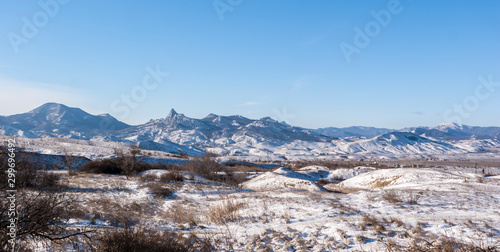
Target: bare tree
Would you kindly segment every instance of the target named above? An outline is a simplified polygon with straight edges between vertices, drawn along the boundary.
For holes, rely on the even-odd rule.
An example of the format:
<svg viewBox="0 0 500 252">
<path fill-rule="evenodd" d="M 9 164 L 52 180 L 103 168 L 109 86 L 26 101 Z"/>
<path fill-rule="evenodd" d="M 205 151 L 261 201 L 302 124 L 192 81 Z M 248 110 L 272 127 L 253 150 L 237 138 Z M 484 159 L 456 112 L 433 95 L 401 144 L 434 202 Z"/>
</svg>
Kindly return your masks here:
<svg viewBox="0 0 500 252">
<path fill-rule="evenodd" d="M 203 176 L 207 178 L 212 180 L 216 179 L 219 175 L 219 173 L 225 170 L 223 166 L 215 159 L 216 155 L 212 153 L 205 153 L 204 155 L 192 157 L 185 165 L 185 169 L 189 171 Z"/>
<path fill-rule="evenodd" d="M 137 174 L 138 166 L 138 156 L 141 152 L 142 151 L 134 146 L 130 151 L 130 156 L 122 158 L 122 167 L 123 173 L 127 178 L 128 179 L 129 177 Z"/>
<path fill-rule="evenodd" d="M 64 223 L 75 211 L 75 199 L 63 193 L 59 193 L 21 190 L 16 196 L 16 212 L 17 216 L 16 227 L 16 239 L 18 243 L 28 241 L 39 242 L 46 245 L 63 243 L 68 241 L 77 237 L 82 237 L 89 240 L 91 239 L 91 235 L 95 230 L 88 228 L 84 228 L 74 229 Z M 8 212 L 9 206 L 7 201 L 2 201 L 0 209 L 0 233 L 4 238 L 9 233 L 8 226 L 11 222 Z M 10 250 L 11 246 L 6 239 L 0 240 L 0 248 L 4 251 Z"/>
<path fill-rule="evenodd" d="M 68 170 L 68 175 L 73 175 L 76 173 L 74 172 L 78 167 L 78 166 L 76 158 L 69 153 L 67 149 L 64 149 L 64 153 L 63 162 L 65 166 Z"/>
</svg>

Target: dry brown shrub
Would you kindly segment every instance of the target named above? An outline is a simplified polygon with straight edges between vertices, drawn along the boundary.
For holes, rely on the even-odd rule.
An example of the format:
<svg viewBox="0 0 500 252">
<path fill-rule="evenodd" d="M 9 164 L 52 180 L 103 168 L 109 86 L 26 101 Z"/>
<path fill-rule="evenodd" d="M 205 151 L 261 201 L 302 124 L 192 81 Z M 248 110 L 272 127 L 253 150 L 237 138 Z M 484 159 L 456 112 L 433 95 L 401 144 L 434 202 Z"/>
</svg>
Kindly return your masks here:
<svg viewBox="0 0 500 252">
<path fill-rule="evenodd" d="M 184 176 L 178 171 L 173 170 L 166 173 L 160 175 L 159 181 L 163 183 L 174 182 L 180 182 L 184 181 Z"/>
<path fill-rule="evenodd" d="M 163 251 L 176 252 L 205 251 L 212 251 L 216 248 L 207 240 L 202 240 L 197 238 L 196 236 L 184 237 L 180 234 L 166 231 L 158 231 L 143 229 L 144 228 L 137 229 L 125 228 L 123 229 L 119 229 L 104 233 L 98 238 L 97 251 L 110 252 L 136 252 L 140 251 L 157 252 L 165 252 Z"/>
<path fill-rule="evenodd" d="M 233 198 L 225 197 L 225 199 L 212 205 L 208 210 L 206 214 L 207 219 L 211 222 L 217 223 L 222 224 L 220 223 L 225 223 L 237 220 L 239 217 L 238 210 L 239 210 L 247 205 L 242 202 L 238 202 Z"/>
<path fill-rule="evenodd" d="M 156 182 L 151 182 L 153 183 L 148 183 L 147 186 L 149 189 L 152 195 L 159 198 L 163 198 L 172 196 L 175 192 L 175 190 L 171 188 L 168 188 L 162 185 L 162 183 Z"/>
</svg>

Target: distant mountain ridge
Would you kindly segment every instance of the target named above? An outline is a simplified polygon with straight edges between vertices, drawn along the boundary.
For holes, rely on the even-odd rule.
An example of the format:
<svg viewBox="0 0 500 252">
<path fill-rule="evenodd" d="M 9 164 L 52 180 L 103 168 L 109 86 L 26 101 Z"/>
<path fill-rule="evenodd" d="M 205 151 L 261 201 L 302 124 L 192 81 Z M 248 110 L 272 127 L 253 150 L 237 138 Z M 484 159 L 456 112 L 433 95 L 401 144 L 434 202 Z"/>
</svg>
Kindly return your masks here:
<svg viewBox="0 0 500 252">
<path fill-rule="evenodd" d="M 347 153 L 379 154 L 405 153 L 408 154 L 417 154 L 424 153 L 429 154 L 452 153 L 459 153 L 463 152 L 463 149 L 456 147 L 451 144 L 439 141 L 435 141 L 409 132 L 389 132 L 367 140 L 350 143 L 340 148 Z"/>
<path fill-rule="evenodd" d="M 419 127 L 406 129 L 406 131 L 414 133 L 418 135 L 435 139 L 451 141 L 456 140 L 484 139 L 496 139 L 500 138 L 500 127 L 483 127 L 471 126 L 463 125 L 455 123 L 442 123 L 433 128 L 425 127 Z"/>
<path fill-rule="evenodd" d="M 139 141 L 154 138 L 155 141 L 166 140 L 180 144 L 187 145 L 193 145 L 199 147 L 212 147 L 244 141 L 257 142 L 282 143 L 296 140 L 318 142 L 327 142 L 337 138 L 320 135 L 310 130 L 286 125 L 278 122 L 268 117 L 257 120 L 250 119 L 240 116 L 220 116 L 211 114 L 202 119 L 194 119 L 178 113 L 172 109 L 168 115 L 162 119 L 152 120 L 144 124 L 117 131 L 113 135 L 119 138 Z"/>
<path fill-rule="evenodd" d="M 317 129 L 308 129 L 289 125 L 267 117 L 256 120 L 237 115 L 231 116 L 222 116 L 210 114 L 201 119 L 190 118 L 172 109 L 165 118 L 151 120 L 146 123 L 134 126 L 121 122 L 108 114 L 92 115 L 78 108 L 72 108 L 58 103 L 48 103 L 26 113 L 8 116 L 0 116 L 0 134 L 21 136 L 30 138 L 53 137 L 84 139 L 96 141 L 109 141 L 124 142 L 148 149 L 176 153 L 198 154 L 205 150 L 227 155 L 266 155 L 284 153 L 305 155 L 309 153 L 333 155 L 358 153 L 369 154 L 385 154 L 454 153 L 487 151 L 499 147 L 500 127 L 474 127 L 452 123 L 444 123 L 432 128 L 428 127 L 417 127 L 400 130 L 357 126 L 342 128 L 333 127 Z"/>
<path fill-rule="evenodd" d="M 314 130 L 317 132 L 324 135 L 338 137 L 362 137 L 371 138 L 383 134 L 390 132 L 398 131 L 394 129 L 380 128 L 371 127 L 357 126 L 350 126 L 352 127 L 339 128 L 333 127 L 321 128 Z"/>
<path fill-rule="evenodd" d="M 95 135 L 102 133 L 106 125 L 106 129 L 119 130 L 131 127 L 108 114 L 96 115 L 92 115 L 78 108 L 72 108 L 62 104 L 52 103 L 47 103 L 26 113 L 2 117 L 0 117 L 0 124 L 9 126 L 23 132 L 29 132 L 32 136 L 45 137 L 58 137 L 73 138 L 90 139 Z"/>
</svg>

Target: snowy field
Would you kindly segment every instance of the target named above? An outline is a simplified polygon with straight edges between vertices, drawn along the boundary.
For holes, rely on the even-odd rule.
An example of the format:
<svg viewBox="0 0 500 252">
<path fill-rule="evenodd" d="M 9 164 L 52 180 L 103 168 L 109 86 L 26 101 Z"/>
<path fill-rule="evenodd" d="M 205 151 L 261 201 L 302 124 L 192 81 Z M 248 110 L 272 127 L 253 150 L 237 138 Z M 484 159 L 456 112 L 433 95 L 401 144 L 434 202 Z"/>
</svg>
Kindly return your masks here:
<svg viewBox="0 0 500 252">
<path fill-rule="evenodd" d="M 280 167 L 281 162 L 253 165 L 255 161 L 285 161 L 282 156 L 220 156 L 217 161 L 232 163 L 236 174 L 246 177 L 244 182 L 232 186 L 211 181 L 197 174 L 182 171 L 178 174 L 182 179 L 161 179 L 171 170 L 151 170 L 132 176 L 85 173 L 64 170 L 50 171 L 61 175 L 59 183 L 67 194 L 78 199 L 78 213 L 66 223 L 74 227 L 91 227 L 101 231 L 129 226 L 172 231 L 188 236 L 192 234 L 215 243 L 218 251 L 425 251 L 433 249 L 451 251 L 460 249 L 470 252 L 474 247 L 497 252 L 500 248 L 500 169 L 498 152 L 483 153 L 416 155 L 348 155 L 325 156 L 305 155 L 287 156 L 285 165 L 298 161 L 292 168 Z M 44 155 L 49 159 L 60 156 L 59 162 L 64 166 L 64 156 L 78 156 L 88 161 L 119 157 L 119 151 L 128 152 L 135 148 L 128 143 L 110 142 L 92 142 L 83 140 L 50 138 L 37 139 L 17 138 L 18 148 Z M 150 163 L 161 162 L 175 164 L 186 162 L 185 157 L 152 150 L 142 150 L 138 160 Z M 326 160 L 368 161 L 368 163 L 389 162 L 386 166 L 374 166 L 343 167 L 341 162 L 334 169 L 318 165 Z M 386 168 L 399 162 L 411 164 L 414 160 L 441 160 L 442 164 L 415 168 Z M 0 140 L 4 141 L 9 137 L 0 135 Z"/>
<path fill-rule="evenodd" d="M 219 249 L 227 251 L 398 251 L 417 246 L 429 248 L 444 246 L 471 246 L 500 249 L 500 169 L 490 169 L 491 174 L 486 175 L 469 172 L 465 170 L 420 168 L 380 169 L 365 167 L 332 170 L 319 166 L 309 166 L 294 171 L 284 168 L 262 173 L 245 182 L 239 187 L 232 187 L 209 181 L 198 175 L 182 172 L 185 180 L 181 182 L 170 182 L 162 185 L 175 193 L 166 197 L 158 197 L 152 194 L 148 184 L 153 183 L 163 174 L 170 171 L 158 170 L 149 171 L 135 177 L 90 174 L 64 175 L 61 182 L 69 188 L 71 193 L 82 199 L 81 210 L 91 218 L 69 220 L 72 225 L 95 225 L 101 228 L 120 225 L 124 221 L 131 221 L 135 224 L 161 230 L 173 230 L 187 234 L 192 233 L 210 239 L 219 241 Z"/>
</svg>

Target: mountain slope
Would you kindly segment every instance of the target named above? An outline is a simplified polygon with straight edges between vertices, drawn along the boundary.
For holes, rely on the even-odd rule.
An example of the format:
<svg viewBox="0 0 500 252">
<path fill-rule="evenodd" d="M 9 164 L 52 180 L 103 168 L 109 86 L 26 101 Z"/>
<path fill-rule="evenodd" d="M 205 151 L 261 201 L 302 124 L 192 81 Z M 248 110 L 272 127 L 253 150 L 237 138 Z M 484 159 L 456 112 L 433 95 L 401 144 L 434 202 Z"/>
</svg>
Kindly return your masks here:
<svg viewBox="0 0 500 252">
<path fill-rule="evenodd" d="M 409 129 L 408 131 L 421 136 L 441 140 L 453 141 L 460 140 L 483 139 L 496 139 L 500 138 L 500 127 L 476 127 L 464 125 L 453 123 L 444 123 L 432 128 L 424 127 L 420 127 Z"/>
<path fill-rule="evenodd" d="M 201 119 L 190 118 L 173 110 L 164 118 L 153 120 L 141 125 L 131 126 L 117 120 L 109 115 L 92 115 L 78 108 L 73 108 L 60 104 L 48 103 L 26 113 L 9 116 L 0 116 L 0 134 L 21 136 L 30 138 L 45 137 L 55 137 L 88 139 L 94 141 L 111 141 L 137 145 L 142 148 L 180 154 L 185 153 L 196 155 L 206 150 L 226 155 L 257 156 L 266 157 L 270 155 L 280 158 L 290 156 L 314 156 L 357 154 L 377 155 L 382 154 L 398 155 L 413 154 L 451 154 L 473 152 L 487 152 L 500 150 L 500 127 L 477 127 L 448 123 L 439 125 L 433 128 L 422 127 L 406 129 L 402 132 L 393 131 L 389 129 L 365 127 L 331 128 L 312 130 L 281 123 L 268 117 L 255 120 L 239 116 L 222 116 L 211 114 Z M 342 136 L 342 139 L 320 133 Z"/>
<path fill-rule="evenodd" d="M 383 134 L 397 130 L 382 128 L 368 127 L 358 126 L 350 126 L 352 127 L 338 128 L 334 127 L 320 128 L 313 131 L 323 135 L 335 137 L 362 137 L 371 138 Z"/>
<path fill-rule="evenodd" d="M 341 145 L 339 145 L 339 149 L 347 153 L 376 154 L 419 154 L 423 153 L 430 154 L 457 153 L 464 153 L 465 150 L 444 142 L 434 141 L 409 132 L 390 132 L 371 139 L 358 141 Z"/>
<path fill-rule="evenodd" d="M 89 139 L 96 134 L 100 134 L 114 130 L 118 130 L 126 128 L 131 126 L 117 120 L 108 114 L 100 115 L 92 115 L 78 108 L 74 108 L 68 107 L 62 104 L 52 103 L 47 103 L 39 107 L 26 113 L 8 116 L 0 118 L 0 122 L 5 125 L 27 132 L 40 137 L 55 137 L 76 138 Z"/>
<path fill-rule="evenodd" d="M 253 120 L 239 116 L 219 116 L 212 114 L 202 119 L 196 119 L 190 118 L 171 110 L 167 117 L 163 119 L 152 120 L 148 123 L 116 132 L 115 136 L 124 139 L 131 141 L 142 141 L 151 140 L 156 142 L 164 140 L 173 142 L 179 144 L 206 147 L 225 146 L 237 143 L 245 143 L 252 145 L 262 142 L 277 144 L 281 144 L 296 140 L 318 142 L 323 142 L 333 140 L 334 138 L 321 135 L 306 129 L 285 125 L 269 118 L 264 118 L 257 120 Z"/>
</svg>

